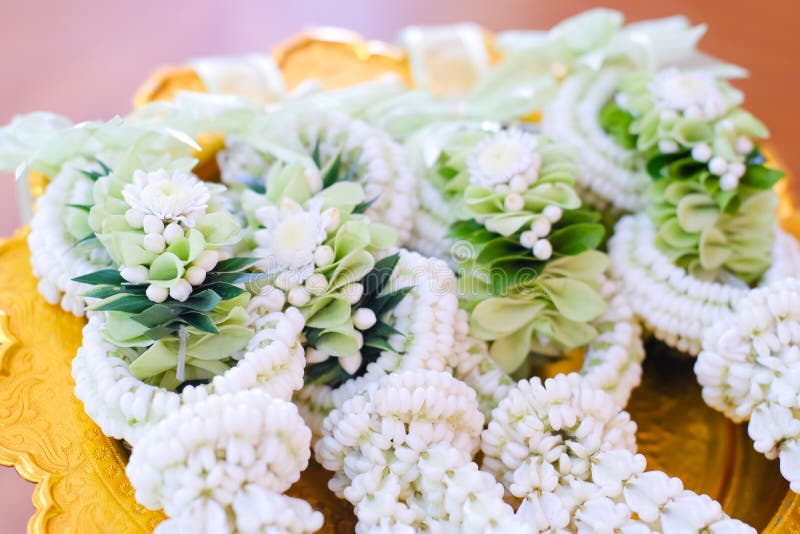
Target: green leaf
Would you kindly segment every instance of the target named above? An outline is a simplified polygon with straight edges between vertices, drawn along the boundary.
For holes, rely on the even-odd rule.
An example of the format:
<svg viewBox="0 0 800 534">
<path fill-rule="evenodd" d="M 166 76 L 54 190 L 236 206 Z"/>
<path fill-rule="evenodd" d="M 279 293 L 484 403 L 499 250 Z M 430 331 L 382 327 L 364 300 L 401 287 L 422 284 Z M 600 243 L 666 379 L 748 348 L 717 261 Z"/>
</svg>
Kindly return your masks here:
<svg viewBox="0 0 800 534">
<path fill-rule="evenodd" d="M 745 174 L 742 177 L 740 183 L 757 189 L 769 189 L 783 177 L 784 172 L 776 169 L 770 169 L 762 165 L 747 165 Z"/>
<path fill-rule="evenodd" d="M 246 284 L 274 277 L 274 274 L 261 272 L 251 273 L 236 272 L 224 273 L 209 272 L 207 275 L 202 287 L 216 283 L 240 284 L 241 283 Z"/>
<path fill-rule="evenodd" d="M 191 326 L 203 332 L 214 334 L 218 334 L 219 332 L 211 318 L 205 314 L 194 312 L 190 312 L 181 315 L 181 319 Z"/>
<path fill-rule="evenodd" d="M 136 295 L 124 295 L 117 298 L 111 298 L 101 302 L 96 305 L 91 307 L 92 310 L 99 311 L 117 311 L 135 314 L 140 313 L 154 304 L 146 296 Z"/>
<path fill-rule="evenodd" d="M 580 253 L 586 250 L 596 249 L 600 245 L 605 233 L 605 229 L 601 224 L 591 223 L 579 223 L 556 230 L 551 233 L 548 238 L 554 250 L 561 254 L 568 255 L 572 255 Z"/>
<path fill-rule="evenodd" d="M 353 209 L 352 214 L 362 214 L 366 212 L 378 199 L 380 195 L 377 195 L 368 201 L 362 202 L 357 205 Z"/>
<path fill-rule="evenodd" d="M 378 297 L 371 303 L 370 307 L 378 318 L 387 313 L 396 307 L 399 303 L 413 288 L 413 286 L 408 286 Z"/>
<path fill-rule="evenodd" d="M 118 270 L 112 269 L 104 269 L 95 272 L 73 278 L 72 280 L 76 282 L 92 285 L 122 285 L 125 281 L 124 279 L 120 274 Z"/>
<path fill-rule="evenodd" d="M 321 169 L 322 165 L 321 166 L 320 149 L 320 138 L 317 138 L 314 148 L 312 152 L 312 159 L 318 169 Z"/>
<path fill-rule="evenodd" d="M 214 292 L 221 297 L 222 300 L 228 300 L 248 292 L 246 290 L 228 283 L 214 283 L 212 284 L 204 285 L 203 288 Z"/>
<path fill-rule="evenodd" d="M 326 164 L 325 168 L 321 170 L 322 178 L 323 188 L 327 188 L 336 183 L 339 177 L 341 162 L 341 152 L 337 152 L 336 156 Z"/>
<path fill-rule="evenodd" d="M 93 232 L 80 239 L 76 243 L 72 245 L 71 249 L 77 248 L 81 246 L 87 245 L 93 242 L 96 244 L 99 244 L 99 241 L 97 237 Z"/>
<path fill-rule="evenodd" d="M 453 167 L 447 166 L 440 166 L 437 171 L 438 175 L 446 180 L 450 180 L 459 174 L 459 170 Z"/>
<path fill-rule="evenodd" d="M 153 328 L 160 325 L 164 325 L 176 319 L 184 309 L 182 307 L 163 303 L 156 303 L 139 313 L 129 318 L 149 328 Z"/>
<path fill-rule="evenodd" d="M 673 153 L 671 154 L 658 154 L 647 161 L 646 166 L 647 173 L 653 178 L 656 179 L 662 178 L 666 176 L 665 170 L 668 165 L 675 161 L 685 157 L 685 154 L 679 154 Z"/>
<path fill-rule="evenodd" d="M 84 211 L 88 213 L 91 209 L 92 207 L 91 205 L 79 204 L 66 204 L 67 207 L 78 209 Z"/>
<path fill-rule="evenodd" d="M 364 345 L 370 347 L 376 348 L 384 351 L 395 352 L 395 349 L 389 344 L 387 340 L 377 336 L 372 336 L 364 338 Z"/>
<path fill-rule="evenodd" d="M 400 253 L 395 253 L 376 262 L 373 268 L 361 281 L 364 288 L 363 295 L 359 302 L 355 306 L 356 309 L 362 306 L 365 301 L 381 291 L 389 280 L 400 258 Z"/>
<path fill-rule="evenodd" d="M 107 286 L 102 286 L 96 287 L 90 290 L 83 294 L 84 297 L 89 298 L 93 298 L 104 299 L 112 296 L 117 294 L 124 293 L 122 286 L 116 285 L 111 285 Z"/>
<path fill-rule="evenodd" d="M 240 257 L 229 258 L 218 262 L 211 271 L 211 273 L 224 273 L 237 272 L 251 267 L 260 261 L 260 258 Z"/>
<path fill-rule="evenodd" d="M 386 338 L 393 335 L 405 335 L 393 327 L 379 320 L 376 324 L 365 332 L 364 331 L 365 336 L 377 336 L 381 337 Z"/>
<path fill-rule="evenodd" d="M 181 305 L 195 311 L 207 312 L 212 310 L 223 300 L 216 292 L 209 290 L 204 290 L 193 295 Z"/>
</svg>

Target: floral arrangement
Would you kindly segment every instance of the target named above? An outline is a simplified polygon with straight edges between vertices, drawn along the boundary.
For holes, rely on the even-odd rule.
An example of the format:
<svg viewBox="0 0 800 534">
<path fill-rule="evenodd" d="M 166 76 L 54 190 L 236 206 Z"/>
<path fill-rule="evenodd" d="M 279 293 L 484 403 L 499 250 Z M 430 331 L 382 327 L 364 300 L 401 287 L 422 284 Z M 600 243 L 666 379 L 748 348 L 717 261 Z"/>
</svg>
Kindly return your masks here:
<svg viewBox="0 0 800 534">
<path fill-rule="evenodd" d="M 401 34 L 416 90 L 389 78 L 330 92 L 310 82 L 289 93 L 276 66 L 261 56 L 203 60 L 192 63 L 209 94 L 183 92 L 171 100 L 148 103 L 122 119 L 76 124 L 43 112 L 17 118 L 0 131 L 0 165 L 29 180 L 34 173 L 49 180 L 30 225 L 31 264 L 43 298 L 86 320 L 81 347 L 72 361 L 76 395 L 105 435 L 125 441 L 132 450 L 127 473 L 141 504 L 169 515 L 157 532 L 315 532 L 324 519 L 308 502 L 285 495 L 313 457 L 333 474 L 328 487 L 356 511 L 358 532 L 606 532 L 754 532 L 707 496 L 695 494 L 666 473 L 646 470 L 625 405 L 641 377 L 646 335 L 697 358 L 695 369 L 706 402 L 737 422 L 746 421 L 756 449 L 779 462 L 794 491 L 800 486 L 798 380 L 794 371 L 800 334 L 794 304 L 799 294 L 800 252 L 796 240 L 776 227 L 774 186 L 783 173 L 769 168 L 759 146 L 768 130 L 742 107 L 743 96 L 726 81 L 742 71 L 704 56 L 695 49 L 703 30 L 677 18 L 626 25 L 618 12 L 594 9 L 543 32 L 506 32 L 492 41 L 476 25 L 407 29 Z M 543 364 L 582 357 L 576 371 L 544 379 Z M 457 91 L 448 74 L 464 74 Z M 443 74 L 442 57 L 455 67 Z"/>
</svg>

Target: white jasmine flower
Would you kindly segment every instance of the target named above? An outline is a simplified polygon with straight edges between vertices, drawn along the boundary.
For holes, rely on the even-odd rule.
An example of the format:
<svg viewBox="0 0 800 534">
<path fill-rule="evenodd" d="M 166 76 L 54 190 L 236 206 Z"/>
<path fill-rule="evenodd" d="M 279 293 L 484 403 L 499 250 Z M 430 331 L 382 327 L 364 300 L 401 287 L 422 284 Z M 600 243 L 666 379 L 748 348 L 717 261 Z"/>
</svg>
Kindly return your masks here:
<svg viewBox="0 0 800 534">
<path fill-rule="evenodd" d="M 536 139 L 533 135 L 517 130 L 505 130 L 493 134 L 479 143 L 467 163 L 471 182 L 476 185 L 492 188 L 499 185 L 508 185 L 515 176 L 525 174 L 534 164 L 534 155 L 537 145 Z"/>
<path fill-rule="evenodd" d="M 724 97 L 717 85 L 717 80 L 710 74 L 698 72 L 687 72 L 681 71 L 676 68 L 668 68 L 657 73 L 653 78 L 651 89 L 658 102 L 665 107 L 686 112 L 690 110 L 698 110 L 705 118 L 714 119 L 724 114 L 727 109 L 727 105 Z"/>
<path fill-rule="evenodd" d="M 692 158 L 698 161 L 703 163 L 707 162 L 711 159 L 712 155 L 712 149 L 708 144 L 704 143 L 699 143 L 692 148 L 691 152 Z"/>
<path fill-rule="evenodd" d="M 188 173 L 176 171 L 171 175 L 164 169 L 153 172 L 135 171 L 132 183 L 125 186 L 122 193 L 125 201 L 133 210 L 141 213 L 145 216 L 152 215 L 164 222 L 176 222 L 188 227 L 193 227 L 197 218 L 205 213 L 210 197 L 210 193 L 207 187 L 194 176 Z"/>
<path fill-rule="evenodd" d="M 312 200 L 309 204 L 308 210 L 304 210 L 301 206 L 291 199 L 284 199 L 280 208 L 270 207 L 259 211 L 257 216 L 265 228 L 256 232 L 255 238 L 259 248 L 254 252 L 265 260 L 265 272 L 285 274 L 290 285 L 300 285 L 313 274 L 315 263 L 314 253 L 327 237 L 326 227 L 330 222 L 330 216 L 321 212 L 321 202 Z"/>
</svg>

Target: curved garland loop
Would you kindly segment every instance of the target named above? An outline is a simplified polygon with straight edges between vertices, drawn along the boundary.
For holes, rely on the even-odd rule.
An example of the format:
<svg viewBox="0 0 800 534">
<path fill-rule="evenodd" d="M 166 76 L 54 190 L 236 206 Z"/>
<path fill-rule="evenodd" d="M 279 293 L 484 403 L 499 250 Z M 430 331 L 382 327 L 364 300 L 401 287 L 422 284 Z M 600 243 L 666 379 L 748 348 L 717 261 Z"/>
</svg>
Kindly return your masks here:
<svg viewBox="0 0 800 534">
<path fill-rule="evenodd" d="M 713 325 L 707 332 L 703 341 L 703 349 L 698 356 L 695 369 L 705 402 L 736 422 L 749 421 L 748 431 L 756 449 L 771 459 L 780 458 L 781 473 L 790 483 L 792 491 L 800 491 L 800 404 L 797 393 L 800 388 L 800 377 L 797 370 L 800 363 L 800 314 L 796 304 L 800 299 L 800 279 L 790 278 L 750 292 L 735 305 L 736 314 Z"/>
<path fill-rule="evenodd" d="M 731 532 L 754 533 L 754 529 L 724 514 L 719 504 L 708 497 L 685 490 L 679 480 L 657 471 L 645 471 L 645 458 L 635 453 L 634 424 L 627 413 L 619 410 L 608 395 L 590 386 L 584 378 L 573 374 L 559 375 L 542 383 L 538 378 L 520 381 L 492 413 L 488 428 L 482 433 L 483 467 L 498 476 L 509 494 L 523 500 L 516 514 L 537 532 L 585 531 L 668 532 L 681 530 L 689 532 Z"/>
<path fill-rule="evenodd" d="M 478 440 L 483 424 L 475 393 L 448 373 L 429 371 L 405 371 L 384 376 L 369 383 L 364 392 L 353 396 L 330 414 L 323 424 L 323 436 L 315 446 L 316 459 L 326 468 L 335 472 L 329 484 L 333 491 L 354 504 L 358 519 L 357 532 L 369 532 L 376 528 L 389 529 L 394 532 L 436 531 L 452 529 L 468 532 L 481 532 L 511 528 L 516 532 L 522 528 L 514 516 L 513 509 L 502 501 L 502 489 L 489 474 L 481 472 L 471 459 L 479 444 Z"/>
<path fill-rule="evenodd" d="M 255 533 L 264 532 L 309 533 L 319 529 L 324 521 L 321 513 L 313 511 L 307 502 L 282 495 L 300 476 L 310 457 L 310 432 L 291 403 L 272 397 L 262 389 L 211 396 L 201 402 L 186 405 L 148 430 L 134 448 L 126 471 L 136 491 L 137 500 L 151 509 L 162 509 L 173 518 L 160 524 L 156 531 L 160 534 L 175 532 Z"/>
<path fill-rule="evenodd" d="M 624 216 L 616 225 L 614 234 L 608 244 L 612 275 L 620 281 L 633 311 L 658 338 L 681 351 L 696 355 L 700 350 L 703 333 L 714 323 L 731 317 L 738 302 L 747 295 L 748 289 L 742 282 L 732 277 L 726 282 L 705 281 L 689 275 L 685 270 L 672 264 L 666 256 L 654 246 L 655 228 L 645 214 Z M 763 285 L 786 276 L 800 273 L 800 248 L 792 237 L 777 229 L 772 265 L 762 278 Z"/>
<path fill-rule="evenodd" d="M 84 342 L 73 362 L 73 376 L 76 383 L 75 394 L 84 404 L 85 411 L 100 427 L 104 434 L 136 444 L 148 429 L 185 405 L 204 400 L 216 393 L 223 394 L 258 388 L 276 398 L 289 400 L 293 392 L 301 387 L 305 361 L 303 348 L 299 340 L 304 324 L 301 314 L 292 307 L 285 312 L 271 311 L 254 299 L 250 309 L 250 322 L 256 332 L 240 355 L 238 363 L 223 374 L 215 376 L 209 384 L 187 386 L 179 393 L 148 384 L 137 379 L 131 372 L 127 361 L 116 354 L 117 348 L 103 339 L 102 332 L 105 322 L 104 314 L 92 313 L 83 331 Z"/>
<path fill-rule="evenodd" d="M 64 164 L 59 172 L 52 180 L 41 197 L 37 201 L 37 209 L 31 220 L 31 230 L 28 237 L 33 273 L 39 280 L 37 289 L 51 305 L 60 303 L 62 309 L 79 317 L 84 315 L 87 302 L 82 295 L 89 287 L 71 279 L 110 266 L 112 262 L 103 248 L 94 240 L 90 239 L 92 234 L 87 222 L 87 211 L 92 202 L 92 178 L 82 173 L 103 172 L 101 167 L 82 159 L 77 159 Z"/>
</svg>

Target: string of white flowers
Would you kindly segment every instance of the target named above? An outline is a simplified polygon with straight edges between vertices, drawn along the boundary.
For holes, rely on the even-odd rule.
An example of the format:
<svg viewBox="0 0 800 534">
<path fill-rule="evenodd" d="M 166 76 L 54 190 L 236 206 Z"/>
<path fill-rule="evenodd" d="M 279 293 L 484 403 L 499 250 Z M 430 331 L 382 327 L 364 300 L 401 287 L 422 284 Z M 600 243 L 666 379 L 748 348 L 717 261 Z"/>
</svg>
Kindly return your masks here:
<svg viewBox="0 0 800 534">
<path fill-rule="evenodd" d="M 300 478 L 310 459 L 310 430 L 305 426 L 294 404 L 272 397 L 261 388 L 222 395 L 214 394 L 201 402 L 185 405 L 143 434 L 133 450 L 126 471 L 140 503 L 152 509 L 162 509 L 172 518 L 158 532 L 259 532 L 270 531 L 293 532 L 314 532 L 322 526 L 323 518 L 304 501 L 280 495 Z"/>
<path fill-rule="evenodd" d="M 623 72 L 617 69 L 607 69 L 598 74 L 582 72 L 569 77 L 562 83 L 554 100 L 545 108 L 542 123 L 542 131 L 554 139 L 575 146 L 580 156 L 577 161 L 577 180 L 579 185 L 593 193 L 586 201 L 593 201 L 600 210 L 609 205 L 623 211 L 639 211 L 646 206 L 646 191 L 649 181 L 645 175 L 632 169 L 633 154 L 621 148 L 603 131 L 598 122 L 599 113 L 603 105 L 613 96 L 617 83 Z"/>
<path fill-rule="evenodd" d="M 428 180 L 419 180 L 418 187 L 419 206 L 414 216 L 414 223 L 409 243 L 409 247 L 431 257 L 447 258 L 454 240 L 446 238 L 449 231 L 449 221 L 447 215 L 451 208 L 434 185 Z"/>
<path fill-rule="evenodd" d="M 497 476 L 509 494 L 523 500 L 516 514 L 536 532 L 597 532 L 604 531 L 641 532 L 756 532 L 751 527 L 725 516 L 719 504 L 708 497 L 685 490 L 679 480 L 657 471 L 645 472 L 646 463 L 644 457 L 635 453 L 635 426 L 627 413 L 619 409 L 610 396 L 591 386 L 583 376 L 572 374 L 556 376 L 542 383 L 540 379 L 522 380 L 494 410 L 488 426 L 482 435 L 483 467 Z"/>
<path fill-rule="evenodd" d="M 401 249 L 398 261 L 387 283 L 385 292 L 393 292 L 409 286 L 413 288 L 383 320 L 401 333 L 388 337 L 389 344 L 395 348 L 394 352 L 384 351 L 376 363 L 368 368 L 367 374 L 375 377 L 404 370 L 423 369 L 440 371 L 449 370 L 458 329 L 466 329 L 466 318 L 457 319 L 458 307 L 455 274 L 442 260 L 427 258 L 415 252 Z M 335 389 L 325 385 L 308 385 L 296 394 L 295 399 L 307 423 L 317 436 L 320 430 L 322 421 L 333 408 L 341 406 L 344 401 L 363 389 L 366 379 L 352 379 Z"/>
<path fill-rule="evenodd" d="M 800 491 L 800 401 L 797 394 L 800 389 L 800 375 L 797 370 L 800 365 L 800 309 L 796 306 L 800 299 L 800 279 L 789 278 L 763 288 L 752 290 L 736 305 L 736 315 L 713 325 L 704 337 L 702 350 L 695 365 L 695 372 L 701 385 L 704 401 L 736 422 L 750 420 L 748 430 L 757 450 L 772 459 L 779 457 L 782 475 L 789 480 L 793 491 Z"/>
<path fill-rule="evenodd" d="M 731 317 L 737 304 L 749 291 L 746 285 L 733 277 L 726 283 L 701 280 L 690 275 L 683 269 L 674 265 L 654 244 L 655 228 L 645 214 L 624 216 L 617 224 L 608 245 L 611 272 L 623 285 L 623 289 L 634 312 L 659 339 L 684 352 L 695 355 L 700 351 L 703 333 L 716 322 Z M 800 250 L 795 239 L 777 229 L 772 265 L 763 277 L 762 283 L 769 283 L 783 276 L 800 273 L 793 269 L 800 268 Z"/>
<path fill-rule="evenodd" d="M 128 362 L 116 355 L 116 347 L 104 340 L 102 334 L 105 323 L 104 314 L 91 313 L 83 332 L 83 344 L 73 361 L 72 374 L 76 384 L 75 394 L 83 402 L 85 411 L 98 425 L 105 434 L 135 444 L 147 429 L 184 405 L 204 400 L 212 393 L 229 393 L 258 388 L 274 397 L 289 400 L 294 391 L 302 386 L 305 360 L 303 348 L 299 340 L 304 324 L 303 317 L 297 309 L 289 308 L 285 312 L 275 311 L 274 303 L 266 303 L 255 296 L 249 309 L 251 325 L 257 331 L 242 353 L 237 364 L 205 385 L 188 385 L 179 394 L 139 381 L 130 371 Z"/>
<path fill-rule="evenodd" d="M 67 205 L 90 205 L 92 201 L 92 181 L 79 171 L 91 167 L 87 161 L 79 159 L 64 164 L 61 170 L 53 179 L 37 202 L 37 209 L 31 220 L 31 229 L 28 239 L 33 273 L 39 280 L 37 289 L 50 304 L 60 303 L 62 309 L 79 317 L 83 316 L 86 302 L 82 295 L 88 287 L 71 279 L 109 266 L 111 262 L 102 246 L 95 246 L 90 249 L 75 246 L 77 240 L 67 232 L 67 222 L 69 211 L 78 209 Z"/>
<path fill-rule="evenodd" d="M 315 446 L 316 459 L 326 468 L 336 472 L 328 485 L 335 493 L 353 503 L 358 520 L 357 533 L 383 528 L 401 532 L 455 530 L 469 532 L 484 532 L 491 529 L 511 528 L 513 532 L 522 531 L 511 507 L 502 501 L 502 489 L 488 473 L 482 473 L 470 459 L 478 447 L 478 440 L 483 421 L 474 391 L 448 373 L 417 370 L 389 374 L 369 382 L 363 392 L 352 397 L 328 416 L 323 425 L 323 436 Z"/>
</svg>

